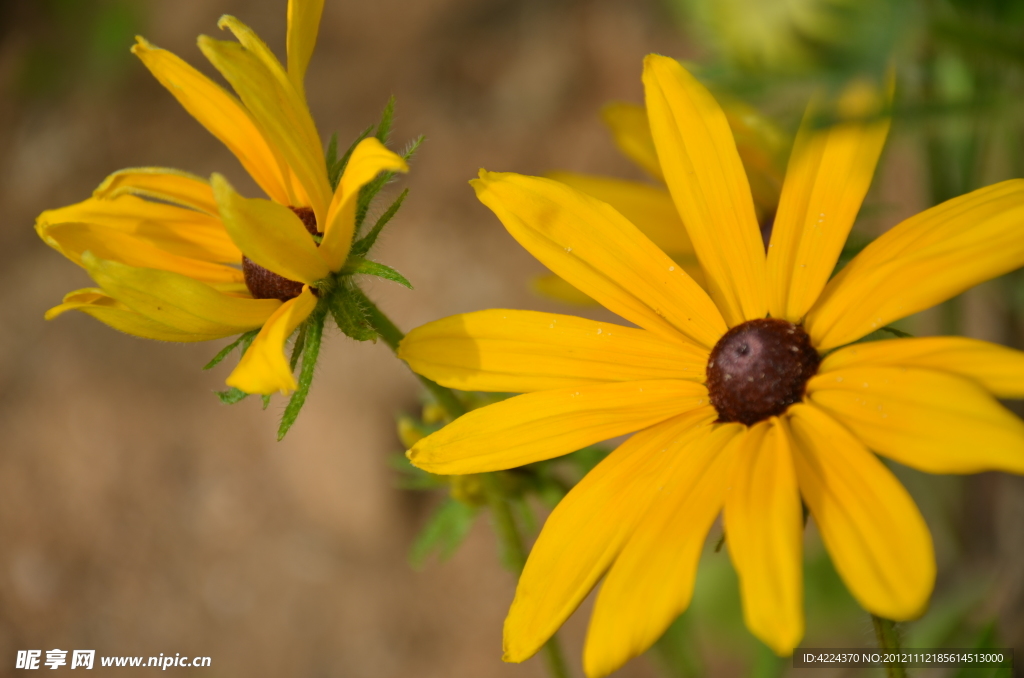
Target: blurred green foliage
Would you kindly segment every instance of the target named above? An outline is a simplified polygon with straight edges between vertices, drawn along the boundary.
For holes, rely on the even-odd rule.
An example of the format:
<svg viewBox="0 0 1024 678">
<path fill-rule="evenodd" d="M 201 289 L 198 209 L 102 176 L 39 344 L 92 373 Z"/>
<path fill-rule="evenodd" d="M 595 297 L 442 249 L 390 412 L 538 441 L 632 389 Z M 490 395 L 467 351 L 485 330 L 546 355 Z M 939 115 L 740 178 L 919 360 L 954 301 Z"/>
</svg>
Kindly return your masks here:
<svg viewBox="0 0 1024 678">
<path fill-rule="evenodd" d="M 122 81 L 132 58 L 129 50 L 135 35 L 141 31 L 147 3 L 141 0 L 34 0 L 14 4 L 7 8 L 5 19 L 7 24 L 2 39 L 19 41 L 17 76 L 13 84 L 15 95 L 24 98 L 49 98 L 62 95 L 76 86 L 95 87 L 107 91 Z"/>
</svg>

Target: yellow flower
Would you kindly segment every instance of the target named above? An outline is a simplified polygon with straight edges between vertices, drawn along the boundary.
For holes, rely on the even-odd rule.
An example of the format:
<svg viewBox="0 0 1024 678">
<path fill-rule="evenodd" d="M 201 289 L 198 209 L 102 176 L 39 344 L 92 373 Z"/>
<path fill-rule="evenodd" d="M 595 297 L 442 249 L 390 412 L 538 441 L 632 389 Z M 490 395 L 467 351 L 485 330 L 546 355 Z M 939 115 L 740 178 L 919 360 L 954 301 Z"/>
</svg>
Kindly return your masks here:
<svg viewBox="0 0 1024 678">
<path fill-rule="evenodd" d="M 87 201 L 40 214 L 35 229 L 47 243 L 87 270 L 98 287 L 73 291 L 45 315 L 49 319 L 69 310 L 83 311 L 114 328 L 144 338 L 181 342 L 204 341 L 262 328 L 226 383 L 245 392 L 267 394 L 295 390 L 296 383 L 282 349 L 287 338 L 310 315 L 345 264 L 353 238 L 358 191 L 381 171 L 407 171 L 406 162 L 372 137 L 356 145 L 335 191 L 331 187 L 321 141 L 307 106 L 303 79 L 316 39 L 324 0 L 288 0 L 287 70 L 252 30 L 233 17 L 224 15 L 217 25 L 232 32 L 239 42 L 219 41 L 200 35 L 198 46 L 238 94 L 229 93 L 175 55 L 138 38 L 132 50 L 187 111 L 230 149 L 270 200 L 242 198 L 218 173 L 209 181 L 181 171 L 151 167 L 123 170 L 108 177 Z"/>
<path fill-rule="evenodd" d="M 807 121 L 795 141 L 767 256 L 760 237 L 751 195 L 725 116 L 710 94 L 674 60 L 649 55 L 643 72 L 647 107 L 660 166 L 706 277 L 707 293 L 615 209 L 550 179 L 482 172 L 473 187 L 517 241 L 554 272 L 637 327 L 531 311 L 489 310 L 441 319 L 410 332 L 399 352 L 415 371 L 451 388 L 524 393 L 465 415 L 411 447 L 412 463 L 440 475 L 488 472 L 551 458 L 609 438 L 637 432 L 581 481 L 553 511 L 529 557 L 505 626 L 505 660 L 519 662 L 536 652 L 604 576 L 589 626 L 583 662 L 589 677 L 604 676 L 649 647 L 690 603 L 698 560 L 710 525 L 722 511 L 728 548 L 740 579 L 745 619 L 751 631 L 782 656 L 791 652 L 803 635 L 801 551 L 803 498 L 848 589 L 865 609 L 901 621 L 922 613 L 934 583 L 935 563 L 929 531 L 908 493 L 874 453 L 931 473 L 970 473 L 993 469 L 1024 473 L 1024 424 L 992 397 L 1024 397 L 1024 353 L 965 338 L 915 338 L 852 344 L 872 331 L 1024 264 L 1024 180 L 1012 180 L 973 192 L 915 215 L 876 240 L 830 281 L 830 275 L 871 180 L 889 125 L 885 119 L 863 117 L 881 106 L 883 96 L 864 86 L 845 91 L 839 107 L 846 122 L 822 131 Z"/>
<path fill-rule="evenodd" d="M 548 176 L 609 204 L 624 216 L 676 262 L 700 285 L 704 280 L 692 245 L 665 185 L 664 174 L 658 159 L 645 108 L 641 105 L 614 101 L 603 108 L 602 117 L 620 151 L 646 173 L 656 184 L 563 171 L 551 172 Z M 758 220 L 763 233 L 769 233 L 777 208 L 783 178 L 785 157 L 790 145 L 786 135 L 772 122 L 750 106 L 736 99 L 725 98 L 721 103 L 734 138 L 740 158 L 750 184 Z M 546 274 L 532 280 L 533 288 L 540 294 L 573 304 L 596 304 L 593 300 L 556 275 Z"/>
</svg>

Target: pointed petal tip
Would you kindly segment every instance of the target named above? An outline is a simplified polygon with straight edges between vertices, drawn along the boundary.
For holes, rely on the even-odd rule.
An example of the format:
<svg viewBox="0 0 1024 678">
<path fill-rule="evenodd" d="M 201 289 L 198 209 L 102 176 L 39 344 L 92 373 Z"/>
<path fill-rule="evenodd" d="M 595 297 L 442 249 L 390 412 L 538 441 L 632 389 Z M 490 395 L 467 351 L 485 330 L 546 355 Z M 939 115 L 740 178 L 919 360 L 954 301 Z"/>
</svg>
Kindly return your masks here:
<svg viewBox="0 0 1024 678">
<path fill-rule="evenodd" d="M 44 320 L 48 321 L 53 319 L 62 314 L 69 309 L 66 305 L 61 304 L 47 310 L 44 314 Z"/>
</svg>

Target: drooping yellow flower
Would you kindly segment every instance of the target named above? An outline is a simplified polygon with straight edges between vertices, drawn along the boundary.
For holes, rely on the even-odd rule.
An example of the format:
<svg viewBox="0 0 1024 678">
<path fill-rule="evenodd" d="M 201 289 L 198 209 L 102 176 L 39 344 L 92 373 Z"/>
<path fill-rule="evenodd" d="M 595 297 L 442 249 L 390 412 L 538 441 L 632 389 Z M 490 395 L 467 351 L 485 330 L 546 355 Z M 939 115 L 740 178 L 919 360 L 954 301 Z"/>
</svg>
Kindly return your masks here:
<svg viewBox="0 0 1024 678">
<path fill-rule="evenodd" d="M 676 262 L 700 285 L 704 279 L 692 245 L 665 185 L 664 175 L 658 159 L 646 111 L 642 105 L 614 101 L 603 108 L 602 117 L 620 151 L 646 173 L 656 184 L 564 171 L 550 172 L 549 177 L 573 187 L 614 207 Z M 769 233 L 777 209 L 789 140 L 777 126 L 750 106 L 732 97 L 721 102 L 750 185 L 758 220 L 763 233 Z M 597 303 L 556 275 L 547 274 L 536 277 L 531 284 L 539 294 L 575 304 Z"/>
<path fill-rule="evenodd" d="M 1024 397 L 1024 353 L 965 338 L 920 338 L 851 343 L 888 324 L 1024 264 L 1024 180 L 1012 180 L 976 191 L 915 215 L 876 240 L 830 281 L 830 275 L 868 187 L 889 126 L 884 119 L 863 117 L 882 105 L 877 90 L 855 86 L 839 102 L 847 121 L 824 131 L 806 123 L 794 142 L 768 255 L 761 242 L 751 194 L 725 117 L 710 93 L 675 61 L 650 55 L 643 70 L 647 107 L 660 166 L 706 277 L 707 293 L 630 222 L 607 204 L 553 180 L 481 171 L 473 187 L 517 241 L 553 271 L 637 328 L 536 311 L 492 310 L 453 316 L 413 330 L 399 350 L 415 371 L 451 388 L 524 394 L 469 413 L 411 447 L 413 464 L 439 474 L 477 473 L 517 467 L 636 431 L 579 483 L 553 511 L 529 557 L 505 626 L 505 660 L 519 662 L 536 652 L 603 577 L 585 642 L 584 667 L 591 678 L 608 674 L 649 647 L 690 603 L 697 564 L 709 527 L 722 512 L 729 553 L 739 575 L 746 623 L 753 633 L 782 656 L 791 652 L 803 635 L 801 550 L 803 498 L 846 586 L 865 609 L 894 621 L 912 618 L 924 611 L 935 579 L 935 563 L 930 533 L 909 494 L 874 453 L 931 473 L 1024 472 L 1024 424 L 992 397 Z"/>
<path fill-rule="evenodd" d="M 189 113 L 230 149 L 270 200 L 243 198 L 217 173 L 209 181 L 178 170 L 150 167 L 123 170 L 108 177 L 87 201 L 40 214 L 35 227 L 44 241 L 87 270 L 98 287 L 75 290 L 45 316 L 49 319 L 69 310 L 83 311 L 114 328 L 144 338 L 184 342 L 215 339 L 262 328 L 226 383 L 247 392 L 265 394 L 296 389 L 296 383 L 282 349 L 287 338 L 315 309 L 319 296 L 333 285 L 332 277 L 343 268 L 351 248 L 359 189 L 382 171 L 407 171 L 406 162 L 372 137 L 357 144 L 334 191 L 330 184 L 322 144 L 306 103 L 304 77 L 316 40 L 324 0 L 288 0 L 287 69 L 251 29 L 233 17 L 224 15 L 217 25 L 232 32 L 239 42 L 219 41 L 200 35 L 199 48 L 237 93 L 229 93 L 175 55 L 139 38 L 132 51 Z"/>
</svg>

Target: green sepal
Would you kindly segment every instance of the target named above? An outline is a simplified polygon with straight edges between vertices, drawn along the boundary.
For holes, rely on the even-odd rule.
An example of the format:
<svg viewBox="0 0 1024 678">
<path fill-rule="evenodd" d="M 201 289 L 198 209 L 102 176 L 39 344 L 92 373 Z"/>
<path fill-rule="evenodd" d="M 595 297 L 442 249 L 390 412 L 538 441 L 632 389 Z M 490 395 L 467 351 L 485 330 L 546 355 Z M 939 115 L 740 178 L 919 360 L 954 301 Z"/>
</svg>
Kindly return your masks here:
<svg viewBox="0 0 1024 678">
<path fill-rule="evenodd" d="M 381 173 L 370 182 L 362 187 L 359 193 L 356 211 L 355 224 L 355 233 L 359 233 L 367 215 L 371 202 L 395 175 L 394 172 L 386 171 Z M 403 159 L 409 162 L 415 154 L 425 137 L 421 135 L 407 146 L 406 150 L 401 154 Z"/>
<path fill-rule="evenodd" d="M 282 440 L 297 418 L 306 400 L 315 372 L 326 316 L 325 304 L 320 302 L 305 322 L 301 369 L 296 390 L 292 395 L 285 409 L 278 429 L 277 440 Z"/>
<path fill-rule="evenodd" d="M 235 387 L 231 387 L 224 391 L 217 391 L 216 394 L 222 403 L 230 405 L 235 404 L 245 399 L 249 394 Z"/>
<path fill-rule="evenodd" d="M 234 341 L 224 348 L 201 369 L 206 370 L 210 370 L 221 362 L 237 347 L 242 346 L 241 351 L 243 355 L 248 347 L 260 330 L 256 329 L 242 334 Z"/>
<path fill-rule="evenodd" d="M 451 557 L 466 537 L 478 514 L 478 510 L 454 499 L 449 498 L 436 509 L 427 521 L 411 547 L 409 555 L 409 562 L 415 568 L 421 568 L 432 553 L 436 553 L 439 559 L 443 561 Z"/>
<path fill-rule="evenodd" d="M 393 124 L 395 104 L 395 97 L 392 95 L 389 99 L 382 113 L 374 135 L 381 143 L 386 145 L 388 143 Z"/>
<path fill-rule="evenodd" d="M 213 358 L 203 369 L 208 370 L 215 366 L 220 362 L 237 346 L 242 357 L 245 354 L 252 342 L 260 331 L 257 329 L 241 334 L 237 340 L 226 347 Z M 228 390 L 215 392 L 221 402 L 229 405 L 237 403 L 245 399 L 249 394 L 234 387 L 230 387 Z"/>
<path fill-rule="evenodd" d="M 355 274 L 360 274 L 371 275 L 398 283 L 412 290 L 412 284 L 403 276 L 398 272 L 392 268 L 383 264 L 360 258 L 350 258 L 346 265 L 346 271 Z"/>
<path fill-rule="evenodd" d="M 399 474 L 396 483 L 397 488 L 408 490 L 432 490 L 449 487 L 449 483 L 446 477 L 433 474 L 413 466 L 404 454 L 396 454 L 388 458 L 389 465 Z"/>
<path fill-rule="evenodd" d="M 368 253 L 375 243 L 380 233 L 384 227 L 395 215 L 401 206 L 410 191 L 406 188 L 379 218 L 371 230 L 363 237 L 356 241 L 353 245 L 350 256 L 361 257 Z"/>
<path fill-rule="evenodd" d="M 338 137 L 337 132 L 332 133 L 325 155 L 325 162 L 329 175 L 329 179 L 332 178 L 330 173 L 337 164 L 337 153 Z M 334 188 L 332 180 L 332 189 Z"/>
<path fill-rule="evenodd" d="M 262 409 L 265 411 L 269 406 L 271 402 L 272 396 L 269 394 L 262 394 L 261 399 Z"/>
<path fill-rule="evenodd" d="M 299 329 L 294 343 L 290 360 L 290 368 L 293 373 L 303 350 L 308 325 L 303 322 Z"/>
<path fill-rule="evenodd" d="M 346 281 L 330 295 L 330 311 L 339 329 L 350 338 L 360 341 L 376 341 L 377 333 L 369 317 L 369 310 L 362 301 L 363 296 L 351 282 Z"/>
<path fill-rule="evenodd" d="M 335 159 L 337 152 L 337 136 L 335 132 L 327 149 L 326 160 L 329 181 L 332 191 L 336 191 L 341 178 L 353 151 L 358 143 L 370 136 L 374 129 L 372 125 L 362 131 L 355 139 L 343 155 L 339 158 Z"/>
</svg>

